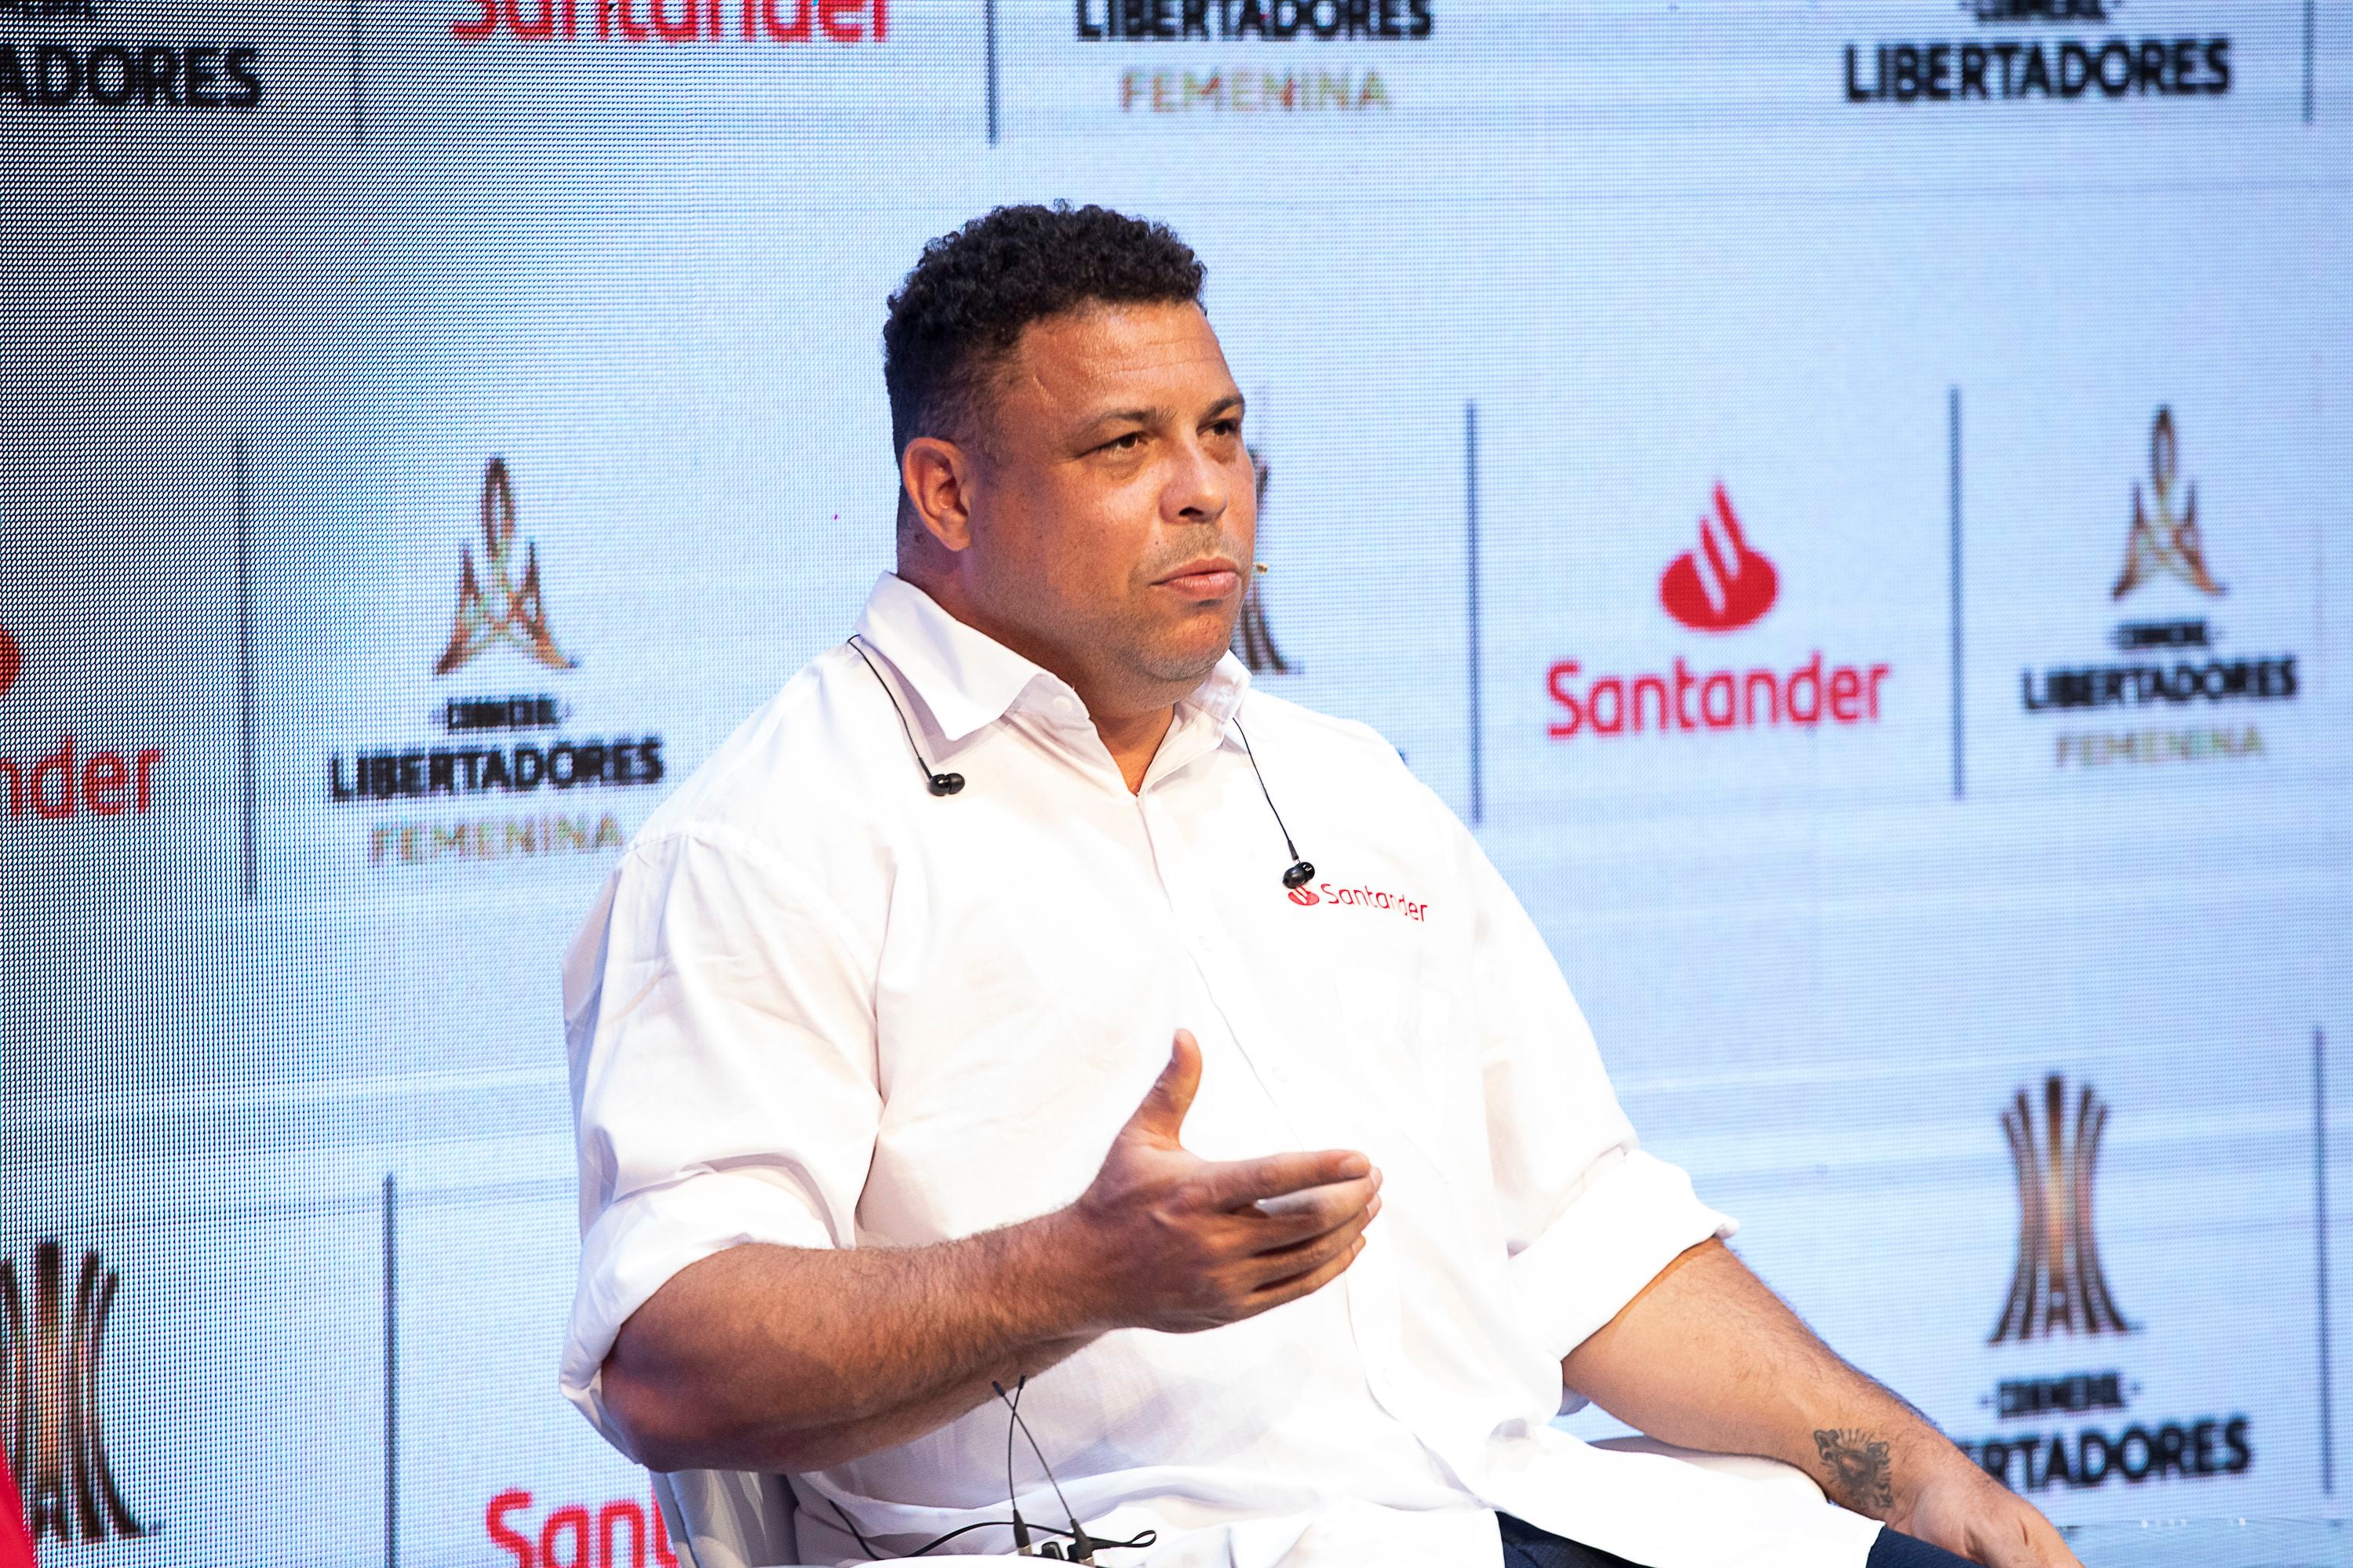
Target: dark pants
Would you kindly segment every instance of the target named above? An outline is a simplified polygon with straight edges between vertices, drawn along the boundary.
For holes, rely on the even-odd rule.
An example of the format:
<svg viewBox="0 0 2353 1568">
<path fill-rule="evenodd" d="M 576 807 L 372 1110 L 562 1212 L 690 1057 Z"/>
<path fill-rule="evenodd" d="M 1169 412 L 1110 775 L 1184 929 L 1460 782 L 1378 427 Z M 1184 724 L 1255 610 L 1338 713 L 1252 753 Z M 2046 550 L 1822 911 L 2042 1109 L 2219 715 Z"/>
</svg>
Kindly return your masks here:
<svg viewBox="0 0 2353 1568">
<path fill-rule="evenodd" d="M 1640 1568 L 1627 1559 L 1548 1533 L 1509 1514 L 1498 1514 L 1502 1533 L 1504 1568 Z M 1889 1530 L 1882 1530 L 1869 1554 L 1866 1568 L 1967 1568 L 1967 1561 L 1935 1546 Z"/>
</svg>

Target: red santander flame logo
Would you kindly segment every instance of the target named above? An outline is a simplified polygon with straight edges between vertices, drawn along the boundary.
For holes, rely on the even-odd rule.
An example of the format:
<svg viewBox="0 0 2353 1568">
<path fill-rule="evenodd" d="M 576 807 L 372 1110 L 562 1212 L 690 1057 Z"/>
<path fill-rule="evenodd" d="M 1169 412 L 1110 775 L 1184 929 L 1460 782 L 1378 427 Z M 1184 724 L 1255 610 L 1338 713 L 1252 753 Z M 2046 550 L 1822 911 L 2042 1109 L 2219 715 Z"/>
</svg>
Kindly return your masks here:
<svg viewBox="0 0 2353 1568">
<path fill-rule="evenodd" d="M 1725 489 L 1720 481 L 1714 489 L 1714 510 L 1701 517 L 1698 547 L 1675 557 L 1660 581 L 1661 604 L 1674 620 L 1691 629 L 1707 632 L 1731 631 L 1755 624 L 1772 607 L 1778 595 L 1778 573 L 1772 563 L 1747 544 Z"/>
<path fill-rule="evenodd" d="M 1303 907 L 1314 906 L 1320 902 L 1318 895 L 1304 886 L 1291 889 L 1287 895 L 1291 901 Z"/>
</svg>

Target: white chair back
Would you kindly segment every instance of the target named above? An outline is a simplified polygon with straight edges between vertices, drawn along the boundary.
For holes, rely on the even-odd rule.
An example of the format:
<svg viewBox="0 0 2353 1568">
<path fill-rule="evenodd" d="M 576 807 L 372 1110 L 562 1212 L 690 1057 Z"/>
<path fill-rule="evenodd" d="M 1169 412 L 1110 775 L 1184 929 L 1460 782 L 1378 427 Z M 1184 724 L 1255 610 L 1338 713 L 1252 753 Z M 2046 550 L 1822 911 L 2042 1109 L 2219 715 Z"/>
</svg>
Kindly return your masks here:
<svg viewBox="0 0 2353 1568">
<path fill-rule="evenodd" d="M 791 1568 L 799 1562 L 794 1522 L 795 1502 L 789 1487 L 780 1476 L 702 1470 L 652 1474 L 652 1485 L 683 1568 Z"/>
</svg>

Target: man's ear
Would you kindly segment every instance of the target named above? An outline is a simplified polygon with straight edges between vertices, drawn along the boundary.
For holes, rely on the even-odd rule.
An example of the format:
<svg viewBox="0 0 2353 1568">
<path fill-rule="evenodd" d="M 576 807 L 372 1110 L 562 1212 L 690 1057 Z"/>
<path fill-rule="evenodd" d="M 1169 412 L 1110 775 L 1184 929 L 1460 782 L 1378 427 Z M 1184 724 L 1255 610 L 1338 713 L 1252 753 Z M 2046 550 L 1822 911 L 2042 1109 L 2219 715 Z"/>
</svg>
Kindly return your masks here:
<svg viewBox="0 0 2353 1568">
<path fill-rule="evenodd" d="M 909 440 L 901 459 L 903 491 L 919 525 L 942 546 L 952 552 L 962 552 L 971 542 L 971 489 L 975 476 L 970 454 L 956 443 L 939 437 L 921 437 Z"/>
</svg>

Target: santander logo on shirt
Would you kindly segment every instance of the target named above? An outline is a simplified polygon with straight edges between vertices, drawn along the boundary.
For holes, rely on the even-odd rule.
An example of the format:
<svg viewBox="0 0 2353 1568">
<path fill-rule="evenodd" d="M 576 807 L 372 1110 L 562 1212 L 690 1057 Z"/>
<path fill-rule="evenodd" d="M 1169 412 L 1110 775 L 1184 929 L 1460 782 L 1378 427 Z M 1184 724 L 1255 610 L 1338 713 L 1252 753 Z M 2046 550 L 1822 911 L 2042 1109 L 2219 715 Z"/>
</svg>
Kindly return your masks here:
<svg viewBox="0 0 2353 1568">
<path fill-rule="evenodd" d="M 1314 890 L 1304 886 L 1291 889 L 1286 895 L 1292 902 L 1303 908 L 1325 905 L 1359 907 L 1394 912 L 1419 922 L 1426 920 L 1428 903 L 1412 900 L 1407 895 L 1366 888 L 1337 887 L 1328 880 L 1319 883 Z"/>
</svg>

